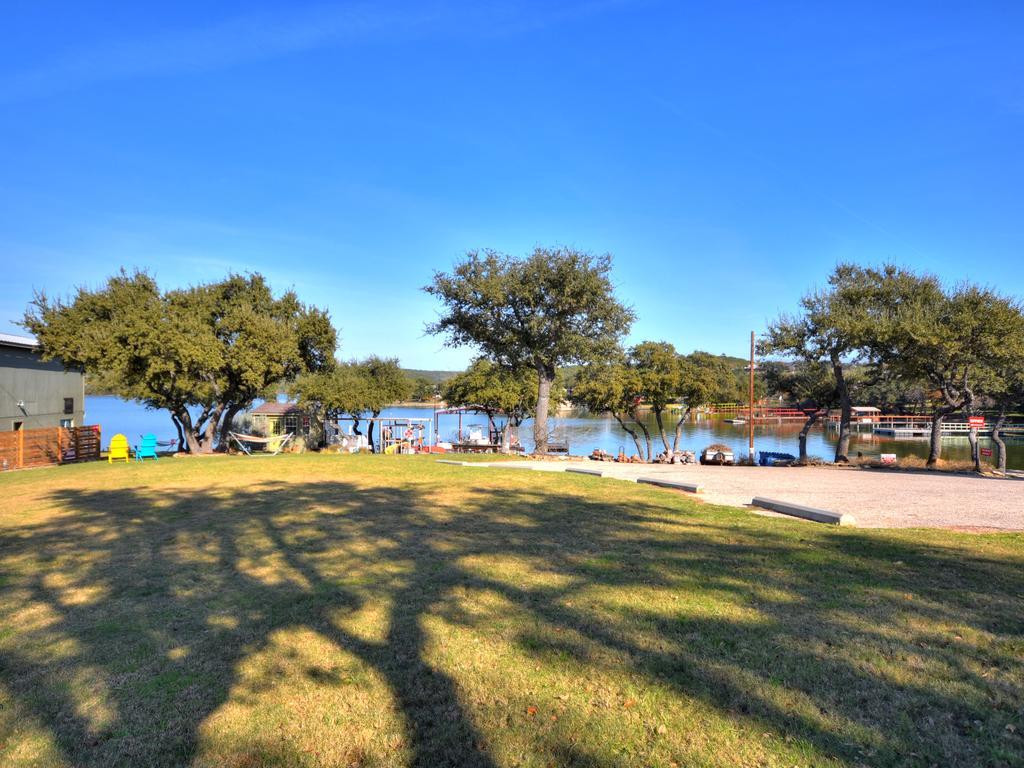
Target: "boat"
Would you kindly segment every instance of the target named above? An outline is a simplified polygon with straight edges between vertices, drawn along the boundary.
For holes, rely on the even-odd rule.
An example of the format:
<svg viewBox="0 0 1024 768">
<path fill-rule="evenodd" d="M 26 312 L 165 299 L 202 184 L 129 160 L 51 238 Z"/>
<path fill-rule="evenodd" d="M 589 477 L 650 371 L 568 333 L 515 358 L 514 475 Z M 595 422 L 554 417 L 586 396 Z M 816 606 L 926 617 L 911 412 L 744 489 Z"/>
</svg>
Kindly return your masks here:
<svg viewBox="0 0 1024 768">
<path fill-rule="evenodd" d="M 703 465 L 732 465 L 734 462 L 734 456 L 731 448 L 723 444 L 712 444 L 705 448 L 701 451 L 700 463 Z"/>
<path fill-rule="evenodd" d="M 724 423 L 738 425 L 747 424 L 747 419 L 740 417 L 732 418 L 724 419 Z"/>
</svg>

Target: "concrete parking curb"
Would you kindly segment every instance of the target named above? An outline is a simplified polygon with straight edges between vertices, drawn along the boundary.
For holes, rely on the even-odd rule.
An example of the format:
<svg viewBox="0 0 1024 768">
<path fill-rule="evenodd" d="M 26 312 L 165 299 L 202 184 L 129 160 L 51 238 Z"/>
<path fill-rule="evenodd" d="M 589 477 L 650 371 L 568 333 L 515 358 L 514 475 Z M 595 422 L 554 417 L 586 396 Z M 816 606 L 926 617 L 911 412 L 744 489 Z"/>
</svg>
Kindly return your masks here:
<svg viewBox="0 0 1024 768">
<path fill-rule="evenodd" d="M 689 483 L 680 481 L 664 479 L 656 477 L 638 477 L 635 482 L 643 484 L 649 484 L 657 486 L 685 491 L 691 493 L 700 493 L 702 487 L 695 483 Z"/>
<path fill-rule="evenodd" d="M 756 497 L 750 501 L 752 505 L 780 513 L 818 522 L 843 526 L 852 526 L 856 524 L 855 518 L 851 515 L 839 513 L 761 497 Z"/>
<path fill-rule="evenodd" d="M 604 476 L 601 470 L 581 468 L 569 467 L 564 470 L 568 473 L 582 474 L 600 477 Z"/>
</svg>

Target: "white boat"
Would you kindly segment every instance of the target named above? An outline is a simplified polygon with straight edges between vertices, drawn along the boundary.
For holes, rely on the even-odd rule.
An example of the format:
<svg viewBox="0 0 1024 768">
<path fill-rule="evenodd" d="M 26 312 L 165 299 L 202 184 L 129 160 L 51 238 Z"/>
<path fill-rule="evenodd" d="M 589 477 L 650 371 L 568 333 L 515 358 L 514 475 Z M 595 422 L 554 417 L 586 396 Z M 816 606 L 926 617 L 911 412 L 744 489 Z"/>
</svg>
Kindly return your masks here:
<svg viewBox="0 0 1024 768">
<path fill-rule="evenodd" d="M 712 444 L 701 451 L 700 462 L 703 465 L 732 465 L 734 462 L 734 456 L 732 450 L 728 446 L 721 444 Z"/>
</svg>

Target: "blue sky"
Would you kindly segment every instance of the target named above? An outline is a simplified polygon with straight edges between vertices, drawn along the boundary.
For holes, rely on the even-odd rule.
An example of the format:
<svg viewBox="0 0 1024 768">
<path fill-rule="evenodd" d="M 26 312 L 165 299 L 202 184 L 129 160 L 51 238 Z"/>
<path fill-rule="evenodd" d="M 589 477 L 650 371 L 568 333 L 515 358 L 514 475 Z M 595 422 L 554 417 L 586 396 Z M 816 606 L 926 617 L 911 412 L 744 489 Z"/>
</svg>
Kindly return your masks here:
<svg viewBox="0 0 1024 768">
<path fill-rule="evenodd" d="M 457 368 L 468 362 L 469 350 L 446 350 L 421 330 L 437 309 L 420 288 L 468 249 L 490 247 L 520 255 L 542 243 L 613 253 L 619 294 L 639 313 L 632 339 L 668 339 L 682 349 L 745 354 L 749 334 L 823 280 L 836 261 L 894 262 L 1024 295 L 1024 3 L 503 2 L 427 3 L 16 3 L 5 7 L 0 47 L 0 330 L 13 330 L 35 288 L 62 295 L 81 283 L 95 287 L 120 266 L 147 268 L 167 287 L 218 278 L 230 270 L 263 272 L 277 289 L 294 287 L 305 301 L 328 307 L 341 331 L 343 357 L 395 353 L 410 367 Z"/>
</svg>

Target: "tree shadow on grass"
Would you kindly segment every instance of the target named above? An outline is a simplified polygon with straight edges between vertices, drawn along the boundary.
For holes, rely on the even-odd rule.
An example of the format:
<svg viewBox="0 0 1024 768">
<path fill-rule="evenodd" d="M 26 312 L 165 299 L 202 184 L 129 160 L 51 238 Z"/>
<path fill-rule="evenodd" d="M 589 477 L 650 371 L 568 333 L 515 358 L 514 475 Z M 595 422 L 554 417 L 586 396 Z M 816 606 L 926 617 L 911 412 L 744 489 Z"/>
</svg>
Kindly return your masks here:
<svg viewBox="0 0 1024 768">
<path fill-rule="evenodd" d="M 513 624 L 511 642 L 544 665 L 567 663 L 601 674 L 616 666 L 712 710 L 754 735 L 806 745 L 807 752 L 844 764 L 1010 764 L 1024 755 L 1021 738 L 1004 727 L 1020 717 L 1023 564 L 874 533 L 825 532 L 736 515 L 687 515 L 671 494 L 648 493 L 627 507 L 589 495 L 533 487 L 495 492 L 482 488 L 448 505 L 427 485 L 366 486 L 337 482 L 264 484 L 254 488 L 198 490 L 170 497 L 147 489 L 67 490 L 54 493 L 62 516 L 9 531 L 0 546 L 7 605 L 20 606 L 25 629 L 0 654 L 0 679 L 22 709 L 53 736 L 66 762 L 78 765 L 181 765 L 202 753 L 202 724 L 234 695 L 240 665 L 270 647 L 279 631 L 306 627 L 361 661 L 384 680 L 404 726 L 405 744 L 389 756 L 417 766 L 492 766 L 497 762 L 487 744 L 501 735 L 487 732 L 451 671 L 429 657 L 427 621 L 437 618 L 475 632 L 487 632 L 509 610 L 527 619 Z M 558 765 L 613 766 L 624 762 L 597 744 L 582 746 L 552 736 L 538 745 Z M 265 739 L 238 758 L 238 765 L 312 765 L 316 759 L 287 743 Z M 388 605 L 378 637 L 347 629 L 343 618 L 377 603 Z M 494 564 L 512 559 L 551 577 L 511 576 Z M 314 685 L 331 685 L 337 673 L 312 665 L 305 672 Z M 502 608 L 482 610 L 469 595 L 500 595 Z M 921 665 L 920 678 L 893 677 L 893 665 Z M 374 754 L 351 754 L 347 763 L 382 763 Z M 684 597 L 684 609 L 672 610 L 669 596 Z"/>
</svg>

